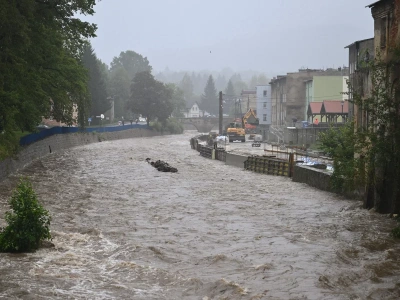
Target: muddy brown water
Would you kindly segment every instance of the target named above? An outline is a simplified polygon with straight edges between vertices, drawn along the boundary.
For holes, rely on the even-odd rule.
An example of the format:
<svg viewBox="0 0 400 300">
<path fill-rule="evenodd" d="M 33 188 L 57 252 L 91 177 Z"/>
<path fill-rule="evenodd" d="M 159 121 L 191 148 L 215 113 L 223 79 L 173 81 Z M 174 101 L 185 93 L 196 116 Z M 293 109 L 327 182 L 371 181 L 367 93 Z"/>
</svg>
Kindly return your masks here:
<svg viewBox="0 0 400 300">
<path fill-rule="evenodd" d="M 388 235 L 395 222 L 386 216 L 362 209 L 360 204 L 292 181 L 287 178 L 256 174 L 200 157 L 196 151 L 190 149 L 189 139 L 194 133 L 189 131 L 183 135 L 120 140 L 93 144 L 50 155 L 34 163 L 17 175 L 29 176 L 43 204 L 53 216 L 51 227 L 55 248 L 44 248 L 29 254 L 0 254 L 0 299 L 396 299 L 400 298 L 400 245 Z M 0 226 L 4 224 L 4 213 L 8 207 L 6 202 L 17 182 L 19 176 L 12 176 L 0 183 Z M 179 173 L 160 173 L 144 161 L 147 157 L 165 160 L 179 169 Z M 252 147 L 246 144 L 239 147 Z"/>
</svg>

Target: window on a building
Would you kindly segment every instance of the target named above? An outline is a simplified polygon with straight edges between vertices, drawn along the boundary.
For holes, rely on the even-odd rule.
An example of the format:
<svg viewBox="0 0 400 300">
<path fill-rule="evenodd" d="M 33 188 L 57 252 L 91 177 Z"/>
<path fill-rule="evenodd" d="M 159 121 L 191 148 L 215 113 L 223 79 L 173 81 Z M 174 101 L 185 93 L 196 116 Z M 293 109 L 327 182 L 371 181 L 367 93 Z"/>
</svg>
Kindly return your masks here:
<svg viewBox="0 0 400 300">
<path fill-rule="evenodd" d="M 385 48 L 386 47 L 387 39 L 387 18 L 385 17 L 383 18 L 381 18 L 380 35 L 380 46 L 381 48 Z"/>
<path fill-rule="evenodd" d="M 267 102 L 263 102 L 263 108 L 267 108 Z"/>
<path fill-rule="evenodd" d="M 267 90 L 264 90 L 263 92 L 263 96 L 266 97 L 267 95 Z"/>
<path fill-rule="evenodd" d="M 267 114 L 263 114 L 263 121 L 267 121 Z"/>
</svg>

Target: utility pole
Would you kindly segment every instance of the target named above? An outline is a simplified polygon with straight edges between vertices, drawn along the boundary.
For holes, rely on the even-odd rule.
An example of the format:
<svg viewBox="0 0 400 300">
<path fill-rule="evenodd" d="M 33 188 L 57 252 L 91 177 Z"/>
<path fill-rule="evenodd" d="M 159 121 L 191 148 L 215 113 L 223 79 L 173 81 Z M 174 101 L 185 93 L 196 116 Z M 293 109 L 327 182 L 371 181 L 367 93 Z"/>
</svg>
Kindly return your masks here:
<svg viewBox="0 0 400 300">
<path fill-rule="evenodd" d="M 219 94 L 219 134 L 222 135 L 223 129 L 223 102 L 222 91 L 220 91 Z"/>
</svg>

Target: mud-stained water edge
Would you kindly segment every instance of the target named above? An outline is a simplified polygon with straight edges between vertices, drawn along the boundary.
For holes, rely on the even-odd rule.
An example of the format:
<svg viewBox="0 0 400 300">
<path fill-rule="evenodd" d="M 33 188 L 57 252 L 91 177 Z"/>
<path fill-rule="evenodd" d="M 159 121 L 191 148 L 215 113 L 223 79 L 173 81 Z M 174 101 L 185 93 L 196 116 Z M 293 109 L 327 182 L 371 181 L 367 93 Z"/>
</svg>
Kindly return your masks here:
<svg viewBox="0 0 400 300">
<path fill-rule="evenodd" d="M 0 299 L 400 299 L 400 245 L 388 235 L 395 222 L 384 216 L 362 209 L 361 204 L 294 182 L 287 178 L 252 173 L 201 157 L 188 144 L 194 132 L 176 136 L 128 139 L 87 145 L 51 155 L 34 163 L 18 174 L 29 177 L 44 206 L 50 211 L 53 219 L 51 227 L 55 248 L 43 249 L 31 254 L 0 254 Z M 4 226 L 4 213 L 8 208 L 7 201 L 18 180 L 18 176 L 13 176 L 0 183 L 0 226 Z M 145 162 L 146 157 L 165 160 L 178 169 L 179 173 L 161 173 Z"/>
</svg>

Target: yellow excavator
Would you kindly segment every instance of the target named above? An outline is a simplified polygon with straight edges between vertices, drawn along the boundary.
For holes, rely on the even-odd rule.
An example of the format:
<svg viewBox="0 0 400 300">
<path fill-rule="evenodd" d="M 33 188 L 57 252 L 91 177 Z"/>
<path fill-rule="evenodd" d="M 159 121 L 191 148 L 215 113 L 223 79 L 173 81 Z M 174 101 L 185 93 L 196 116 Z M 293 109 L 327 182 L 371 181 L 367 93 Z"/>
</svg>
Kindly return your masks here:
<svg viewBox="0 0 400 300">
<path fill-rule="evenodd" d="M 229 142 L 238 141 L 245 142 L 246 140 L 245 134 L 245 129 L 244 125 L 242 112 L 241 107 L 241 101 L 242 100 L 238 99 L 235 102 L 235 118 L 233 122 L 229 123 L 229 124 L 226 129 L 226 132 L 229 139 Z"/>
<path fill-rule="evenodd" d="M 248 133 L 255 133 L 256 128 L 259 124 L 259 120 L 256 115 L 253 109 L 250 108 L 242 117 L 240 112 L 237 115 L 235 121 L 230 123 L 227 129 L 227 134 L 229 138 L 229 142 L 232 142 L 239 139 L 242 143 L 246 141 L 245 135 Z"/>
<path fill-rule="evenodd" d="M 245 128 L 245 132 L 249 134 L 251 133 L 255 133 L 255 131 L 257 127 L 259 124 L 259 119 L 258 119 L 254 110 L 250 108 L 243 117 L 242 119 L 243 121 L 243 128 Z"/>
<path fill-rule="evenodd" d="M 242 142 L 244 142 L 246 141 L 245 134 L 245 130 L 243 127 L 243 122 L 240 121 L 240 119 L 235 119 L 235 121 L 230 123 L 228 126 L 227 130 L 226 130 L 228 138 L 229 138 L 229 142 L 237 141 L 238 140 Z"/>
</svg>

